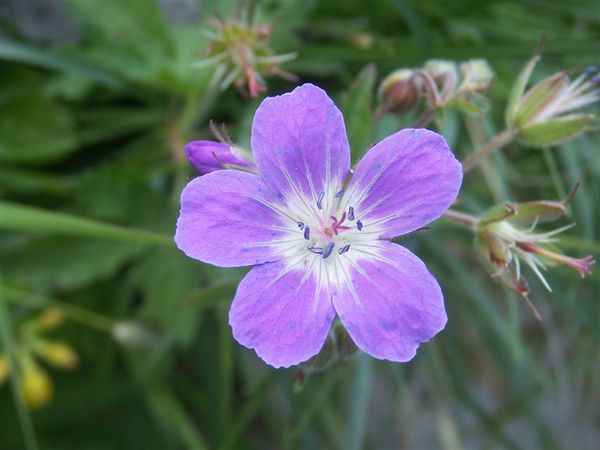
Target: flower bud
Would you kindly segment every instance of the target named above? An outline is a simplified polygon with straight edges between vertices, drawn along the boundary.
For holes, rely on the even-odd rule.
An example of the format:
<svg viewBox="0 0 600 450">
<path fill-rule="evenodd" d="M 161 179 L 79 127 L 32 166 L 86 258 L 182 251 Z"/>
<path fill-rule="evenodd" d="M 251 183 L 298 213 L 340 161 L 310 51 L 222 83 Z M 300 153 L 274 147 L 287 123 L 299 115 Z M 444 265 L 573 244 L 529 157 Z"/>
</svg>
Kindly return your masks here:
<svg viewBox="0 0 600 450">
<path fill-rule="evenodd" d="M 30 366 L 23 371 L 20 381 L 20 391 L 26 406 L 31 409 L 38 409 L 49 403 L 53 395 L 53 386 L 52 381 L 48 374 L 41 368 L 34 366 Z"/>
<path fill-rule="evenodd" d="M 494 73 L 487 61 L 482 59 L 474 59 L 463 63 L 460 65 L 460 69 L 462 80 L 460 90 L 470 92 L 475 92 L 482 93 L 488 91 L 491 86 L 494 77 Z"/>
<path fill-rule="evenodd" d="M 5 355 L 1 354 L 0 355 L 0 386 L 5 382 L 9 374 L 9 370 L 10 368 L 8 359 Z"/>
<path fill-rule="evenodd" d="M 446 79 L 450 78 L 451 79 L 458 80 L 458 72 L 456 64 L 452 61 L 446 60 L 433 59 L 427 61 L 424 66 L 424 70 L 430 74 L 437 83 L 444 83 Z"/>
<path fill-rule="evenodd" d="M 526 87 L 535 66 L 539 60 L 539 54 L 530 60 L 517 79 L 510 98 L 506 116 L 507 124 L 516 134 L 523 143 L 536 147 L 541 147 L 553 145 L 573 139 L 586 131 L 593 119 L 593 115 L 579 111 L 595 102 L 600 98 L 600 89 L 595 88 L 598 82 L 598 68 L 592 67 L 585 71 L 576 79 L 572 82 L 566 73 L 560 72 L 547 77 L 535 84 L 532 88 L 525 92 Z"/>
<path fill-rule="evenodd" d="M 295 76 L 280 69 L 278 65 L 295 59 L 296 55 L 292 53 L 275 56 L 269 46 L 271 35 L 271 25 L 250 23 L 249 14 L 240 10 L 239 17 L 224 20 L 217 18 L 215 22 L 217 29 L 206 50 L 207 58 L 195 64 L 196 67 L 216 66 L 216 73 L 221 79 L 221 89 L 225 89 L 232 84 L 244 95 L 255 97 L 266 89 L 263 75 L 276 75 L 288 79 L 295 79 Z"/>
<path fill-rule="evenodd" d="M 420 95 L 420 81 L 414 75 L 414 69 L 401 69 L 393 72 L 386 77 L 381 83 L 379 89 L 379 97 L 383 105 L 384 110 L 389 112 L 402 113 L 409 111 L 418 102 Z"/>
<path fill-rule="evenodd" d="M 201 175 L 218 170 L 227 169 L 233 169 L 251 171 L 257 171 L 256 166 L 253 160 L 251 153 L 241 148 L 236 146 L 213 141 L 202 140 L 189 142 L 185 148 L 186 157 Z"/>
<path fill-rule="evenodd" d="M 43 358 L 50 364 L 58 368 L 67 369 L 72 369 L 78 366 L 79 359 L 74 350 L 68 345 L 61 342 L 47 341 L 38 341 L 34 347 L 34 351 Z"/>
<path fill-rule="evenodd" d="M 549 291 L 552 291 L 542 272 L 549 266 L 565 265 L 577 270 L 582 278 L 591 271 L 595 262 L 591 255 L 578 259 L 563 255 L 554 244 L 558 240 L 555 236 L 573 226 L 568 225 L 546 232 L 533 232 L 539 222 L 557 220 L 564 212 L 566 203 L 572 198 L 573 192 L 564 202 L 538 201 L 515 204 L 499 205 L 489 210 L 478 222 L 476 232 L 476 246 L 487 267 L 502 284 L 525 298 L 529 292 L 528 284 L 521 274 L 521 263 L 526 264 L 535 274 Z"/>
</svg>

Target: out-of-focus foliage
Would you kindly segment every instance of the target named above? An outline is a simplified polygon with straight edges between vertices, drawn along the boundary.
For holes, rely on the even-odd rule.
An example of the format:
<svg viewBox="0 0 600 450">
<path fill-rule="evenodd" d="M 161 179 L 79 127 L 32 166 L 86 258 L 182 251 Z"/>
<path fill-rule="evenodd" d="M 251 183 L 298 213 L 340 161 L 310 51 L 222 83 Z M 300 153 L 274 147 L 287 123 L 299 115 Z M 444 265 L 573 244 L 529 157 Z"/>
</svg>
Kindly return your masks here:
<svg viewBox="0 0 600 450">
<path fill-rule="evenodd" d="M 600 442 L 599 377 L 600 323 L 599 270 L 582 282 L 574 271 L 560 269 L 546 274 L 554 291 L 551 295 L 532 277 L 532 299 L 544 320 L 540 325 L 517 298 L 492 281 L 478 260 L 469 231 L 440 220 L 429 230 L 401 241 L 418 252 L 443 286 L 449 325 L 408 364 L 390 364 L 360 355 L 348 363 L 308 377 L 298 393 L 295 369 L 274 371 L 233 341 L 227 319 L 228 305 L 245 270 L 215 268 L 186 258 L 172 243 L 180 190 L 195 173 L 183 158 L 185 141 L 211 138 L 207 120 L 226 123 L 237 144 L 248 145 L 252 116 L 260 99 L 246 100 L 234 90 L 220 91 L 212 78 L 214 68 L 193 69 L 211 37 L 203 33 L 212 14 L 230 18 L 235 12 L 235 2 L 210 0 L 184 2 L 192 13 L 175 21 L 178 1 L 130 0 L 65 0 L 62 5 L 76 39 L 51 45 L 38 42 L 11 20 L 10 7 L 0 10 L 0 314 L 1 351 L 18 363 L 21 325 L 49 306 L 65 312 L 65 323 L 47 335 L 73 347 L 79 358 L 79 368 L 63 373 L 39 362 L 54 382 L 54 398 L 48 406 L 32 413 L 14 400 L 7 382 L 0 390 L 0 449 L 35 448 L 35 441 L 44 449 L 91 449 L 460 448 L 596 448 Z M 283 68 L 325 88 L 343 110 L 355 160 L 369 145 L 418 119 L 413 115 L 388 115 L 374 125 L 377 83 L 394 69 L 420 67 L 432 57 L 461 61 L 485 57 L 496 73 L 488 116 L 482 118 L 449 110 L 441 130 L 461 160 L 504 127 L 504 112 L 511 86 L 543 34 L 547 37 L 546 49 L 532 82 L 563 69 L 600 65 L 600 10 L 595 0 L 559 1 L 420 2 L 407 0 L 285 1 L 261 1 L 257 21 L 274 25 L 272 42 L 274 53 L 298 52 L 298 57 Z M 536 149 L 514 142 L 466 175 L 459 207 L 477 216 L 498 203 L 562 198 L 577 181 L 582 185 L 567 210 L 568 220 L 578 224 L 560 240 L 563 250 L 582 255 L 599 253 L 600 139 L 594 131 L 559 147 Z M 269 78 L 267 96 L 292 89 L 292 82 Z M 23 374 L 12 373 L 8 382 L 15 384 Z"/>
</svg>

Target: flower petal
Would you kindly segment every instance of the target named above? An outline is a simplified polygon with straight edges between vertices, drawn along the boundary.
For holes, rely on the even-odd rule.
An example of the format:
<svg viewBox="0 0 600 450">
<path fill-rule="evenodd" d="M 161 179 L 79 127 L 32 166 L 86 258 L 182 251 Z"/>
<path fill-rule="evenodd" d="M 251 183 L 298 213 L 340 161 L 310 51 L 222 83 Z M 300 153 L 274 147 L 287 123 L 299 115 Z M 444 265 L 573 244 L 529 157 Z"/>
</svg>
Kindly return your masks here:
<svg viewBox="0 0 600 450">
<path fill-rule="evenodd" d="M 317 354 L 325 342 L 335 314 L 327 284 L 323 282 L 319 270 L 313 270 L 314 265 L 307 267 L 301 264 L 291 267 L 282 262 L 268 263 L 254 267 L 241 282 L 230 310 L 229 319 L 235 339 L 241 344 L 255 351 L 265 362 L 275 367 L 287 367 L 298 364 Z"/>
<path fill-rule="evenodd" d="M 442 136 L 426 129 L 404 129 L 375 145 L 358 164 L 344 200 L 354 208 L 356 217 L 361 221 L 366 232 L 377 232 L 381 238 L 389 238 L 409 233 L 429 223 L 439 217 L 452 203 L 458 194 L 462 180 L 462 166 L 456 159 Z"/>
<path fill-rule="evenodd" d="M 277 200 L 259 176 L 237 171 L 221 170 L 194 179 L 186 186 L 181 195 L 181 208 L 175 238 L 178 247 L 191 257 L 217 266 L 231 267 L 258 264 L 280 259 L 277 244 L 282 238 L 288 236 L 290 232 L 277 210 Z"/>
<path fill-rule="evenodd" d="M 299 196 L 316 200 L 321 192 L 325 192 L 327 198 L 335 189 L 340 189 L 350 167 L 350 151 L 342 114 L 323 90 L 311 84 L 304 84 L 291 92 L 279 96 L 266 98 L 259 107 L 254 118 L 252 130 L 252 147 L 257 165 L 266 182 L 273 190 L 294 198 Z"/>
<path fill-rule="evenodd" d="M 447 320 L 441 290 L 436 280 L 428 271 L 423 262 L 405 248 L 387 241 L 379 241 L 373 245 L 352 247 L 358 256 L 346 258 L 344 264 L 348 266 L 337 279 L 341 281 L 337 294 L 333 296 L 333 302 L 337 313 L 353 340 L 359 348 L 376 358 L 404 362 L 413 358 L 420 343 L 427 341 L 444 328 Z"/>
</svg>

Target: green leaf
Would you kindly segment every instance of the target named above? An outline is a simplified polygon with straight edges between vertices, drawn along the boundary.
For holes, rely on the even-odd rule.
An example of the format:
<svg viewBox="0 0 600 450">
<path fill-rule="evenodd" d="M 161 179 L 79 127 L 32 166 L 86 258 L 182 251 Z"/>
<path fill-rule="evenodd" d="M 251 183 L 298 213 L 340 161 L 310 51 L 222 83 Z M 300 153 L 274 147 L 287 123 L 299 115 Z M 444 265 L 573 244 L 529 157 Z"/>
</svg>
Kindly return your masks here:
<svg viewBox="0 0 600 450">
<path fill-rule="evenodd" d="M 342 100 L 342 107 L 352 154 L 353 158 L 357 159 L 367 150 L 372 138 L 372 113 L 373 93 L 375 85 L 376 75 L 376 70 L 374 65 L 368 65 L 362 70 L 354 81 L 350 89 Z"/>
<path fill-rule="evenodd" d="M 119 79 L 111 73 L 68 56 L 59 54 L 55 52 L 50 52 L 46 49 L 39 49 L 25 44 L 3 40 L 5 41 L 0 41 L 0 59 L 21 63 L 29 64 L 49 69 L 53 69 L 76 74 L 109 87 L 117 87 L 119 84 Z"/>
<path fill-rule="evenodd" d="M 163 15 L 156 1 L 142 0 L 104 0 L 100 2 L 93 0 L 67 0 L 65 3 L 69 10 L 79 22 L 84 34 L 92 44 L 85 51 L 75 50 L 71 53 L 80 59 L 85 60 L 128 78 L 139 82 L 160 85 L 159 79 L 164 78 L 166 72 L 170 72 L 169 65 L 173 58 L 174 48 L 170 32 L 166 25 Z"/>
<path fill-rule="evenodd" d="M 136 230 L 70 215 L 17 204 L 4 201 L 0 201 L 0 229 L 23 232 L 47 232 L 68 235 L 92 237 L 112 240 L 172 246 L 174 241 L 171 236 L 164 235 L 147 231 Z"/>
<path fill-rule="evenodd" d="M 33 90 L 10 100 L 4 103 L 0 103 L 0 117 L 4 118 L 0 122 L 0 161 L 13 161 L 33 163 L 41 163 L 57 159 L 75 150 L 77 142 L 75 136 L 73 120 L 68 110 L 58 103 L 44 95 L 41 91 Z"/>
<path fill-rule="evenodd" d="M 0 266 L 7 279 L 19 283 L 47 289 L 75 289 L 98 280 L 108 279 L 125 263 L 138 255 L 143 248 L 140 244 L 134 244 L 67 237 L 53 237 L 41 239 L 35 239 L 23 244 L 14 246 L 4 253 Z"/>
</svg>

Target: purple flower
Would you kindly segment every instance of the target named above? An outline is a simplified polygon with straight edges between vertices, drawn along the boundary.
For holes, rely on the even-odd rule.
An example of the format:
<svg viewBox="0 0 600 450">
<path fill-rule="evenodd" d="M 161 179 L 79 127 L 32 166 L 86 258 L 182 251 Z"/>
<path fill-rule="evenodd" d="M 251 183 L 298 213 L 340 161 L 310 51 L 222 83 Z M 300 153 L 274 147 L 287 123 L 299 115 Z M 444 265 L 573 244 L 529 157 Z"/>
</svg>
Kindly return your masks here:
<svg viewBox="0 0 600 450">
<path fill-rule="evenodd" d="M 255 114 L 252 132 L 252 148 L 261 176 L 235 171 L 219 171 L 192 180 L 183 191 L 175 241 L 190 258 L 225 267 L 255 265 L 239 285 L 229 316 L 234 337 L 243 345 L 254 350 L 267 363 L 276 367 L 286 367 L 303 362 L 319 352 L 337 315 L 358 347 L 376 358 L 407 362 L 415 355 L 417 347 L 443 329 L 447 320 L 440 287 L 421 260 L 403 247 L 390 242 L 391 238 L 417 230 L 440 216 L 456 198 L 462 179 L 461 167 L 440 135 L 424 129 L 407 129 L 396 133 L 374 146 L 358 164 L 350 178 L 350 152 L 342 115 L 324 91 L 312 84 L 305 84 L 286 94 L 265 99 Z"/>
<path fill-rule="evenodd" d="M 252 159 L 251 155 L 247 155 L 243 149 L 235 146 L 213 141 L 203 140 L 189 142 L 185 148 L 185 154 L 189 161 L 201 175 L 218 170 L 230 168 L 239 169 L 249 171 L 256 171 L 256 166 Z"/>
</svg>

